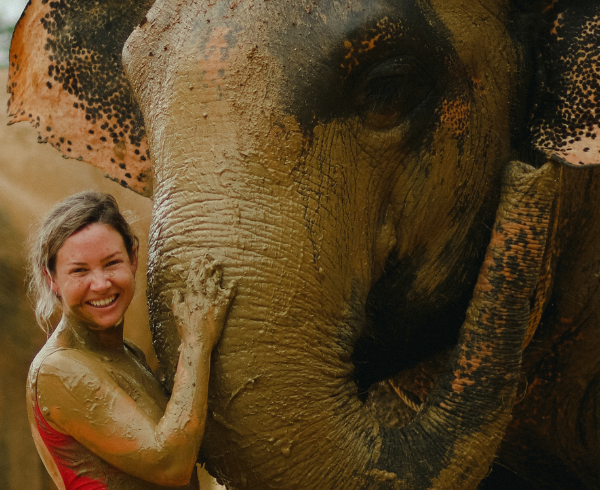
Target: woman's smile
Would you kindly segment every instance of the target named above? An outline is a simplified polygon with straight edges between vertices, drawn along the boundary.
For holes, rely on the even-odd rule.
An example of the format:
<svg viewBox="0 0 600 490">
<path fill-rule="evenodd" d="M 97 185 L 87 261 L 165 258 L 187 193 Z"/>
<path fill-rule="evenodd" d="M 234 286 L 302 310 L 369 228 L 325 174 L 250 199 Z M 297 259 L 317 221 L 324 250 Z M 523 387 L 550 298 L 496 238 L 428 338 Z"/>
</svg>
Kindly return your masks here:
<svg viewBox="0 0 600 490">
<path fill-rule="evenodd" d="M 93 300 L 89 300 L 87 303 L 94 307 L 102 308 L 107 307 L 111 305 L 115 302 L 119 295 L 113 295 L 105 299 Z"/>
</svg>

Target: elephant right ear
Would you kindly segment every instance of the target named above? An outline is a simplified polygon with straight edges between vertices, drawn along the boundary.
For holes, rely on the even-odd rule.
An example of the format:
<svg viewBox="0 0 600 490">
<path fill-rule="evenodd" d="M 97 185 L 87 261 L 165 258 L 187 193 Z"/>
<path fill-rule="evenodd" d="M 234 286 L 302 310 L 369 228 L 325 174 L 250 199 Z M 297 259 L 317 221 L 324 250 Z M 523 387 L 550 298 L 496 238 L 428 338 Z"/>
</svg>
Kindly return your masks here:
<svg viewBox="0 0 600 490">
<path fill-rule="evenodd" d="M 124 73 L 121 58 L 122 47 L 135 26 L 141 22 L 154 0 L 30 0 L 14 31 L 11 47 L 8 86 L 10 96 L 8 110 L 12 123 L 29 120 L 39 132 L 38 142 L 48 142 L 61 151 L 64 156 L 86 161 L 102 169 L 108 177 L 141 194 L 149 197 L 152 193 L 150 161 L 142 115 Z"/>
<path fill-rule="evenodd" d="M 600 165 L 600 4 L 596 1 L 548 0 L 549 4 L 544 10 L 546 31 L 542 35 L 539 47 L 541 70 L 544 74 L 537 88 L 537 105 L 531 128 L 534 148 L 540 150 L 548 156 L 574 166 Z"/>
</svg>

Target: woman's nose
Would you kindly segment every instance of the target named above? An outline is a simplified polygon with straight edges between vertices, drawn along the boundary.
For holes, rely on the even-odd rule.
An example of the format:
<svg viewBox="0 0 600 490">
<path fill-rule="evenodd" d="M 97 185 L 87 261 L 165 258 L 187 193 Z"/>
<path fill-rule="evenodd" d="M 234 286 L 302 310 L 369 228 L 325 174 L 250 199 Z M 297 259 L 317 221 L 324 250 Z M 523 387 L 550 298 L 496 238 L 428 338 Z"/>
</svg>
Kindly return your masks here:
<svg viewBox="0 0 600 490">
<path fill-rule="evenodd" d="M 92 272 L 91 278 L 90 289 L 97 291 L 101 291 L 110 288 L 112 278 L 115 274 L 102 270 Z"/>
</svg>

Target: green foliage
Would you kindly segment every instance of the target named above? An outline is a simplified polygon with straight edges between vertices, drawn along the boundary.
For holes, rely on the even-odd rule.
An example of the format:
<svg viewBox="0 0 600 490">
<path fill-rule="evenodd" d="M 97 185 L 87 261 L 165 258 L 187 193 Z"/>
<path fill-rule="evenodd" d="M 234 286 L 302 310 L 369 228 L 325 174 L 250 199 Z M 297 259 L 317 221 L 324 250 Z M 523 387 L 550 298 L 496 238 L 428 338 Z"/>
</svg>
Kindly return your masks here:
<svg viewBox="0 0 600 490">
<path fill-rule="evenodd" d="M 14 31 L 14 26 L 10 25 L 4 25 L 0 16 L 0 34 L 3 34 L 12 35 L 13 29 Z"/>
<path fill-rule="evenodd" d="M 0 11 L 0 68 L 6 67 L 8 63 L 8 54 L 13 31 L 14 29 L 14 25 L 5 20 Z"/>
</svg>

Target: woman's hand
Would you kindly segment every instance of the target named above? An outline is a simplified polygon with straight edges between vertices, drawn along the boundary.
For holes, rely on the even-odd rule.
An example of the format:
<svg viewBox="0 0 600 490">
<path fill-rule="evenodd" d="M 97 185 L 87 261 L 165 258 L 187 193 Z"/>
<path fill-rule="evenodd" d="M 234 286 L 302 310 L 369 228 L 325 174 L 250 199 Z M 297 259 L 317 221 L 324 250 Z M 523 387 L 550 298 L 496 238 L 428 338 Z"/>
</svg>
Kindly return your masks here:
<svg viewBox="0 0 600 490">
<path fill-rule="evenodd" d="M 222 267 L 208 255 L 200 259 L 192 261 L 187 281 L 186 290 L 184 296 L 177 290 L 173 298 L 173 311 L 179 334 L 183 342 L 193 345 L 201 344 L 212 351 L 220 337 L 230 305 L 236 290 L 236 285 L 233 280 L 226 289 L 221 287 Z"/>
</svg>

